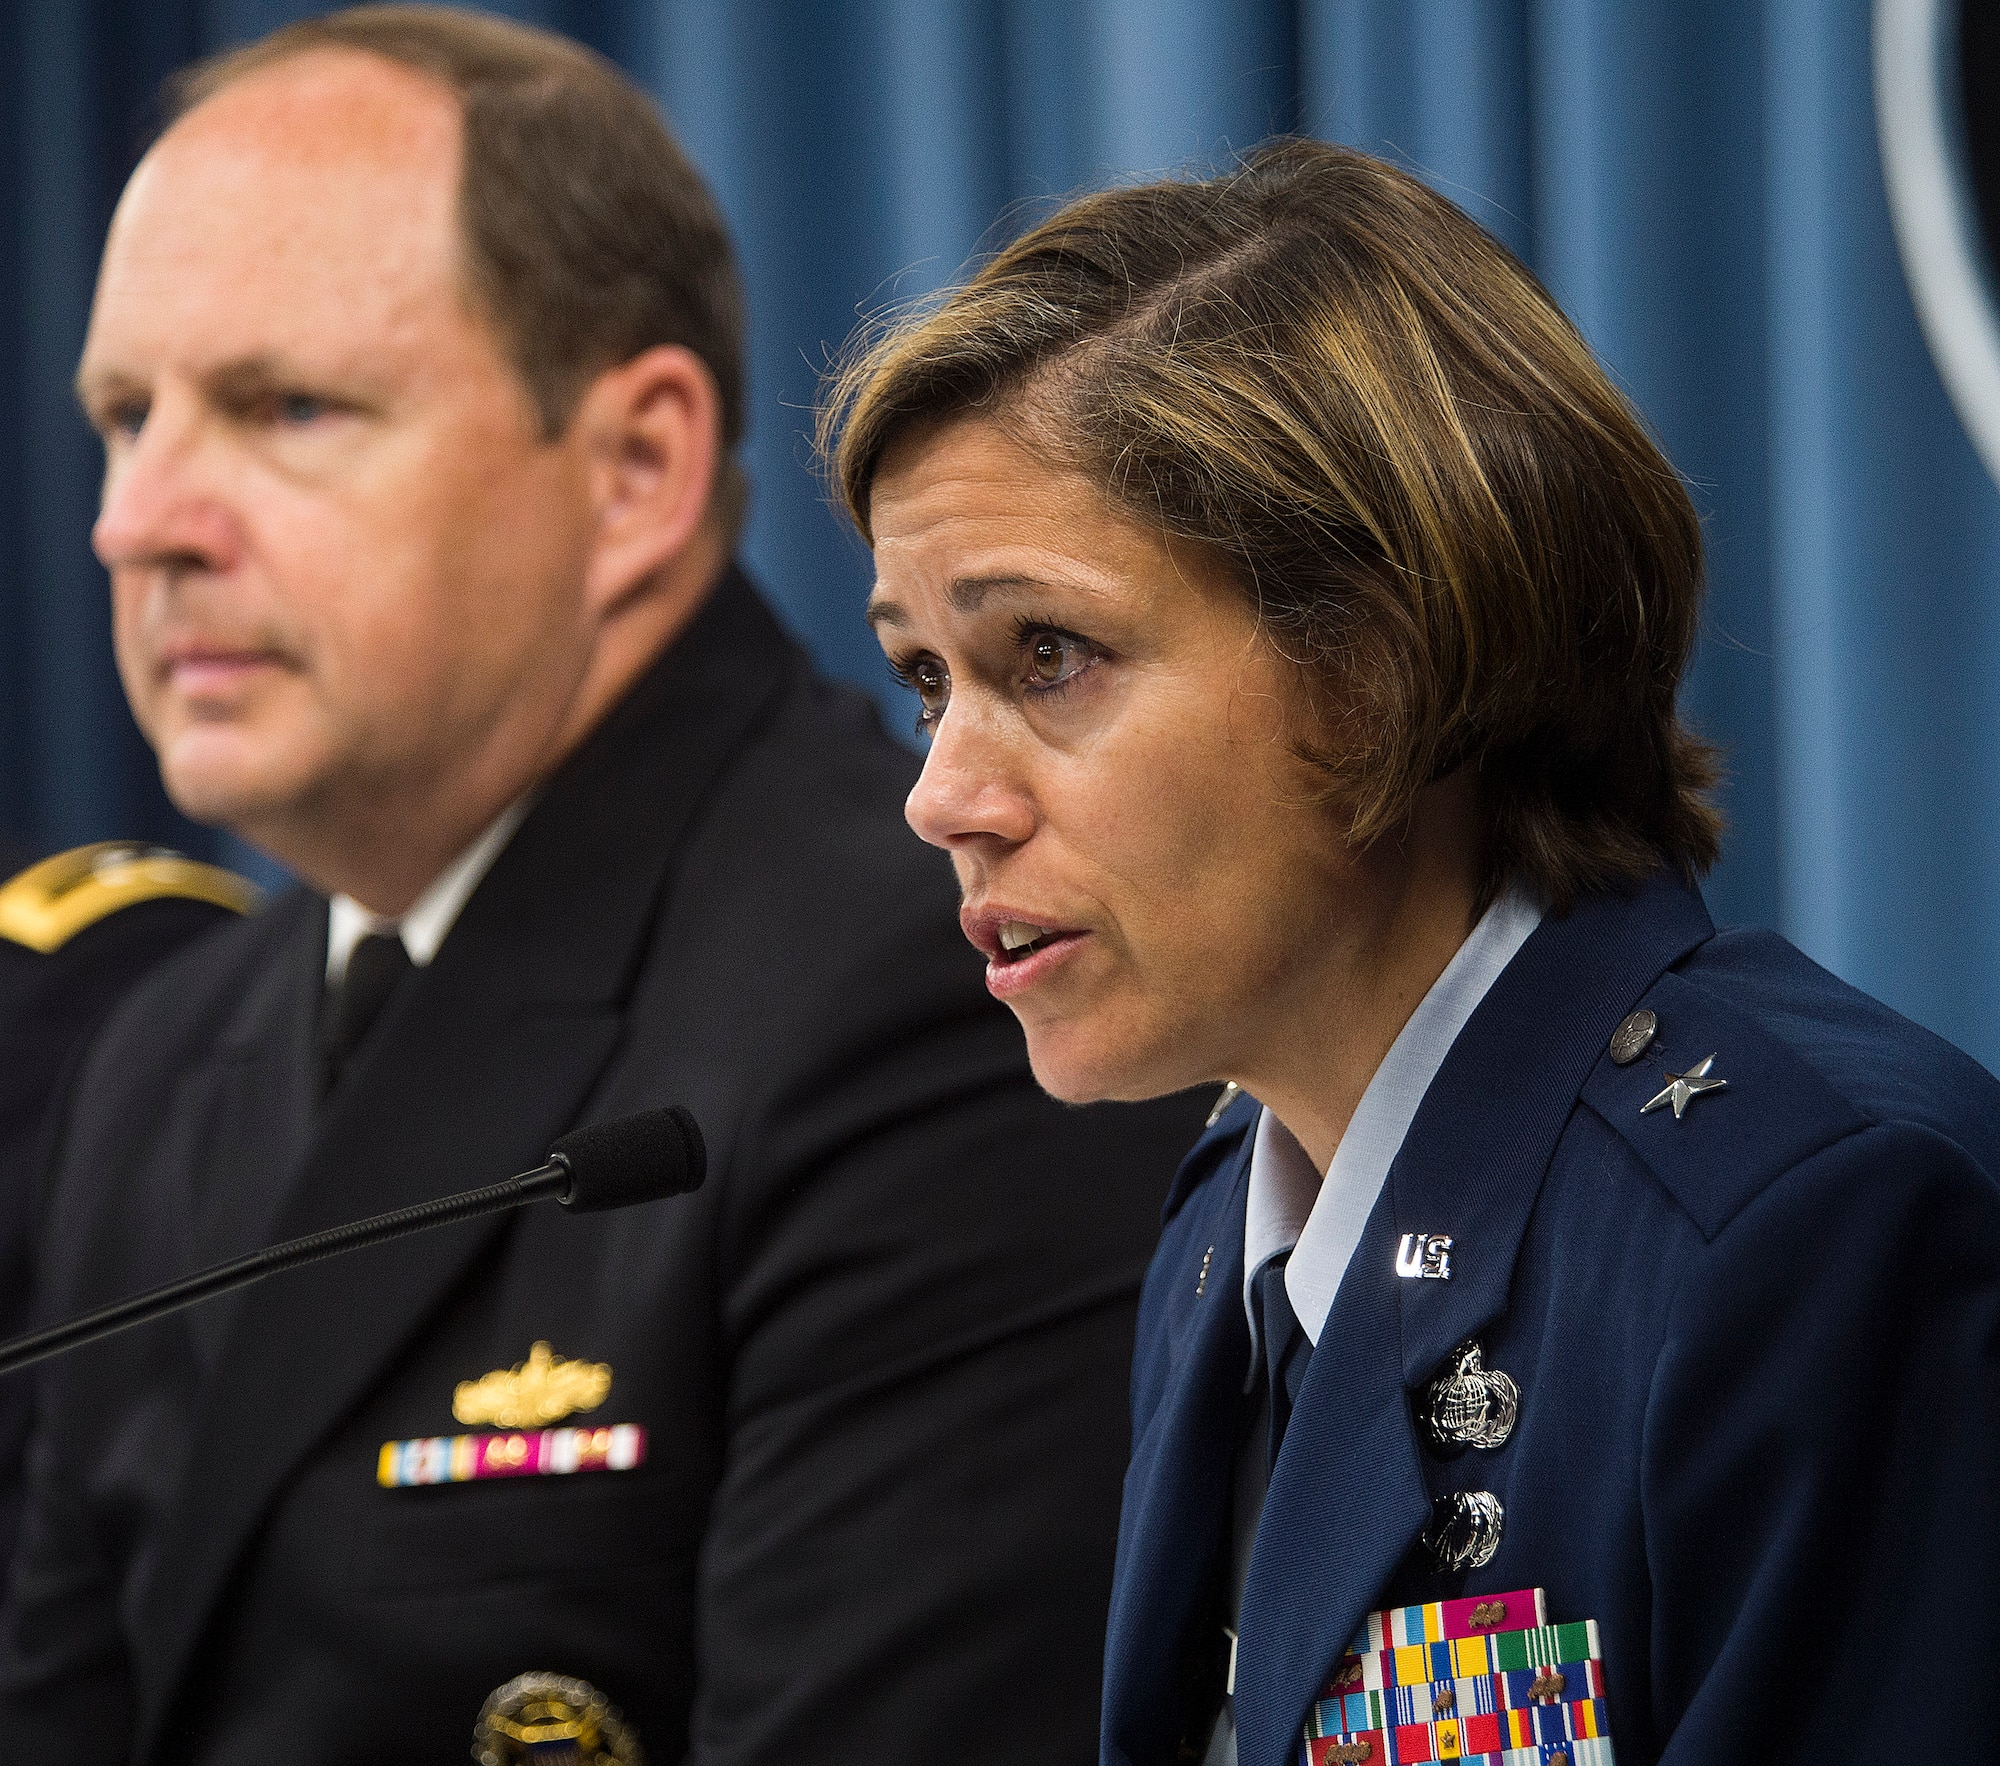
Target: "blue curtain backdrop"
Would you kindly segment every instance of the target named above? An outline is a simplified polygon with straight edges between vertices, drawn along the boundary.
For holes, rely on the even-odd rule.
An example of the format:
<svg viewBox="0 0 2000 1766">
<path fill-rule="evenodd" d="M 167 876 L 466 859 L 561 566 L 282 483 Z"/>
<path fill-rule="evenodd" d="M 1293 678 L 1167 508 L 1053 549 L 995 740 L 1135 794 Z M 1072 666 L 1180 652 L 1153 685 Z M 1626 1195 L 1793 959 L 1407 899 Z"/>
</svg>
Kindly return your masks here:
<svg viewBox="0 0 2000 1766">
<path fill-rule="evenodd" d="M 1216 163 L 1277 129 L 1300 129 L 1397 157 L 1463 203 L 1538 270 L 1633 396 L 1695 487 L 1707 524 L 1713 587 L 1689 708 L 1731 754 L 1729 852 L 1709 891 L 1720 918 L 1776 925 L 1836 970 L 2000 1066 L 2000 784 L 1991 739 L 2000 687 L 2000 500 L 1977 466 L 1922 346 L 1891 238 L 1873 132 L 1866 0 L 548 0 L 493 8 L 574 34 L 618 60 L 656 94 L 728 210 L 744 257 L 753 316 L 750 564 L 828 666 L 895 700 L 858 617 L 867 563 L 817 491 L 805 436 L 818 371 L 861 312 L 925 292 L 1053 197 L 1110 179 Z M 9 82 L 0 150 L 0 822 L 48 843 L 139 832 L 230 855 L 167 809 L 110 672 L 104 585 L 87 549 L 96 459 L 68 396 L 104 220 L 147 130 L 156 80 L 179 61 L 316 9 L 268 0 L 12 0 L 1 77 Z"/>
</svg>

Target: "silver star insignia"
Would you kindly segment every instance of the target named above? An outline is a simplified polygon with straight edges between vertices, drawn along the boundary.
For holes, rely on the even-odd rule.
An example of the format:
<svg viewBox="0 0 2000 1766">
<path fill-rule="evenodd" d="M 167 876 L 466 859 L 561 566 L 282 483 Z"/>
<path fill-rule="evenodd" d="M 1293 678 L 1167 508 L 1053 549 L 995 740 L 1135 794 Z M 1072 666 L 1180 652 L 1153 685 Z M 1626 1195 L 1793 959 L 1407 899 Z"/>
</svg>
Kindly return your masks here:
<svg viewBox="0 0 2000 1766">
<path fill-rule="evenodd" d="M 1677 1121 L 1682 1117 L 1689 1102 L 1697 1095 L 1726 1088 L 1726 1080 L 1710 1073 L 1717 1056 L 1713 1053 L 1681 1074 L 1667 1073 L 1668 1085 L 1642 1107 L 1641 1114 L 1650 1113 L 1670 1104 Z"/>
</svg>

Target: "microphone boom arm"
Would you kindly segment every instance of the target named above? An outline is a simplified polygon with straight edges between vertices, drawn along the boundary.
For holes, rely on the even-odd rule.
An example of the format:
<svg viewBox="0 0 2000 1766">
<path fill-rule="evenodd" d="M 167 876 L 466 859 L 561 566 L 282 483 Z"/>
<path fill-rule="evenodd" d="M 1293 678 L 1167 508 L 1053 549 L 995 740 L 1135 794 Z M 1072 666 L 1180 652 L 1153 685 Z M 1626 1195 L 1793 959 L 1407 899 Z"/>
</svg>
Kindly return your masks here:
<svg viewBox="0 0 2000 1766">
<path fill-rule="evenodd" d="M 233 1259 L 69 1320 L 0 1344 L 0 1375 L 278 1273 L 351 1250 L 518 1207 L 547 1197 L 564 1198 L 574 1183 L 569 1161 L 556 1157 L 539 1168 L 492 1185 L 390 1211 L 371 1218 L 316 1232 Z"/>
<path fill-rule="evenodd" d="M 703 1184 L 707 1160 L 703 1138 L 691 1113 L 676 1105 L 588 1126 L 566 1134 L 550 1148 L 548 1161 L 539 1168 L 488 1186 L 438 1198 L 310 1234 L 230 1260 L 76 1318 L 0 1343 L 0 1375 L 289 1269 L 433 1228 L 471 1220 L 554 1196 L 568 1211 L 584 1213 L 616 1209 L 691 1192 Z"/>
</svg>

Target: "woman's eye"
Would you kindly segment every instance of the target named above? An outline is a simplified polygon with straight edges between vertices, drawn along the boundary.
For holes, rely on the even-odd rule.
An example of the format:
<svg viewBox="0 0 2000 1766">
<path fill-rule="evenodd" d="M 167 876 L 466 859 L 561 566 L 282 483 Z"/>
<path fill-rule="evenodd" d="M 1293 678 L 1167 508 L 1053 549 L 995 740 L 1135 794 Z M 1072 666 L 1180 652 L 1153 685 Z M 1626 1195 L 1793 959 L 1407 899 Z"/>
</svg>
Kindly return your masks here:
<svg viewBox="0 0 2000 1766">
<path fill-rule="evenodd" d="M 919 698 L 920 707 L 916 726 L 919 734 L 927 734 L 934 730 L 944 713 L 949 697 L 949 677 L 942 665 L 933 658 L 922 658 L 897 670 Z"/>
<path fill-rule="evenodd" d="M 277 409 L 280 420 L 289 425 L 303 425 L 310 424 L 326 414 L 329 408 L 327 401 L 314 395 L 302 393 L 290 393 L 279 396 Z"/>
<path fill-rule="evenodd" d="M 1026 643 L 1028 684 L 1035 689 L 1054 688 L 1065 684 L 1089 664 L 1091 657 L 1088 647 L 1080 640 L 1061 632 L 1043 631 L 1031 634 Z"/>
</svg>

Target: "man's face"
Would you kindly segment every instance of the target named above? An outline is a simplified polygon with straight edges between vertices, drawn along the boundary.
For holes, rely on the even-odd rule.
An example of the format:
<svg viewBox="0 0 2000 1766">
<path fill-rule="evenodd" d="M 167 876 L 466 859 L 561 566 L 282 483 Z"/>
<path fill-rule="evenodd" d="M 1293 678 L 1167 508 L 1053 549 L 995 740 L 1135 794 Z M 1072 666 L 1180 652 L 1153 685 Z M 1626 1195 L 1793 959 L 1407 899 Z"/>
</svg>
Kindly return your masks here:
<svg viewBox="0 0 2000 1766">
<path fill-rule="evenodd" d="M 238 81 L 177 124 L 142 164 L 121 202 L 107 245 L 77 384 L 108 457 L 95 549 L 111 571 L 118 665 L 173 800 L 196 819 L 231 826 L 287 856 L 298 827 L 379 819 L 384 809 L 478 827 L 535 772 L 590 658 L 581 584 L 593 517 L 584 465 L 574 447 L 543 442 L 525 389 L 463 287 L 456 216 L 461 121 L 450 95 L 414 74 L 373 57 L 332 50 L 308 54 Z"/>
</svg>

